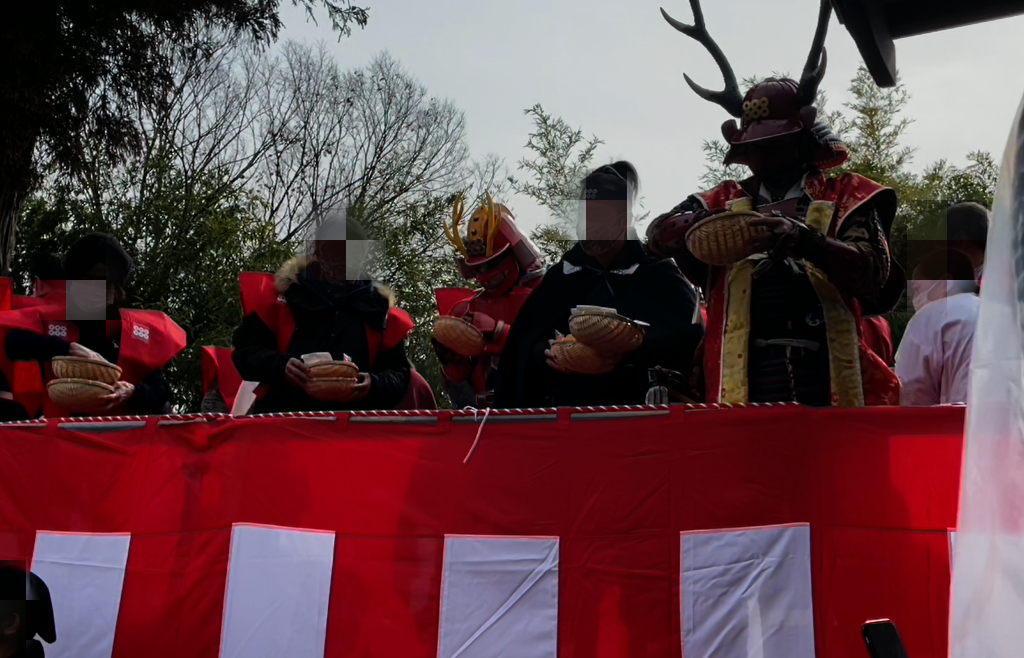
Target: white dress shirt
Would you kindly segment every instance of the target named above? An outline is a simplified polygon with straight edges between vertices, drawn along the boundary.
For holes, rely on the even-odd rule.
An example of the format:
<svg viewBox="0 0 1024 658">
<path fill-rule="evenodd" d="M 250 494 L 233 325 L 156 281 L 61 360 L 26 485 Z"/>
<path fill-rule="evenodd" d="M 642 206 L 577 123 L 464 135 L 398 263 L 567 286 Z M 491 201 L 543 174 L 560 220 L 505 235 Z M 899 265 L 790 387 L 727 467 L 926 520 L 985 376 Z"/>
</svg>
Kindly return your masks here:
<svg viewBox="0 0 1024 658">
<path fill-rule="evenodd" d="M 980 298 L 972 293 L 959 293 L 925 304 L 910 320 L 896 355 L 896 372 L 902 383 L 901 406 L 926 406 L 966 402 L 972 349 L 980 305 Z"/>
</svg>

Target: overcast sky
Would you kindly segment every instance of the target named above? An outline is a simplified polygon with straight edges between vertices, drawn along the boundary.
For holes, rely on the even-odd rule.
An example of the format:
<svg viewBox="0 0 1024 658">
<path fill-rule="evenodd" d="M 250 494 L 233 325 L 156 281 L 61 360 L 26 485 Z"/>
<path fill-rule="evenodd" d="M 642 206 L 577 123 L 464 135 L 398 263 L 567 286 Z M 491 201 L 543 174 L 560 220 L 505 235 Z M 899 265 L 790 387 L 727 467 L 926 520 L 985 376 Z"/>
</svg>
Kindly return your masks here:
<svg viewBox="0 0 1024 658">
<path fill-rule="evenodd" d="M 470 146 L 475 157 L 494 152 L 512 165 L 526 154 L 523 147 L 532 124 L 522 111 L 535 103 L 605 141 L 594 164 L 625 157 L 638 167 L 646 208 L 658 215 L 696 190 L 703 164 L 701 140 L 719 137 L 726 111 L 695 96 L 684 83 L 683 71 L 708 88 L 721 89 L 722 76 L 703 47 L 671 28 L 660 16 L 658 2 L 597 0 L 518 0 L 502 3 L 479 0 L 371 0 L 369 25 L 338 42 L 324 16 L 317 27 L 302 12 L 283 2 L 284 39 L 327 42 L 343 68 L 361 67 L 385 48 L 434 95 L 451 99 L 465 112 Z M 907 113 L 916 121 L 907 132 L 907 144 L 916 149 L 915 170 L 943 157 L 962 165 L 968 152 L 982 148 L 1001 158 L 1012 118 L 1024 92 L 1024 16 L 896 41 L 898 66 L 912 96 Z M 798 74 L 807 56 L 817 15 L 818 0 L 705 0 L 703 6 L 709 31 L 728 56 L 739 78 L 782 71 Z M 850 98 L 847 88 L 861 60 L 851 37 L 833 16 L 828 35 L 829 69 L 822 87 L 834 107 Z M 519 220 L 528 225 L 541 220 L 533 203 L 510 199 Z M 688 0 L 663 0 L 666 11 L 683 22 L 693 23 Z"/>
</svg>

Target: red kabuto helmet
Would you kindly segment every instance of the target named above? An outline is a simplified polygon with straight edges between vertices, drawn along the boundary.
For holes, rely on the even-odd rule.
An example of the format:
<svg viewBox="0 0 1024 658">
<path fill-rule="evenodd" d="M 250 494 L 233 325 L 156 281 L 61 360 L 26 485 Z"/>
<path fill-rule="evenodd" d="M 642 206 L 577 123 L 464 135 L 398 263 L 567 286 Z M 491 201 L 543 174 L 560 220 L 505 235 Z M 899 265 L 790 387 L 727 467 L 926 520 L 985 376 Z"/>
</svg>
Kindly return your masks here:
<svg viewBox="0 0 1024 658">
<path fill-rule="evenodd" d="M 761 141 L 804 132 L 817 143 L 811 162 L 821 170 L 837 167 L 849 158 L 848 149 L 825 124 L 816 122 L 817 110 L 813 105 L 819 86 L 827 67 L 827 56 L 824 46 L 831 9 L 830 0 L 821 0 L 817 29 L 809 56 L 799 83 L 787 78 L 770 78 L 756 85 L 742 97 L 736 77 L 726 57 L 707 31 L 699 0 L 690 0 L 695 19 L 695 26 L 686 25 L 674 19 L 662 10 L 663 16 L 674 28 L 705 46 L 721 69 L 726 85 L 724 91 L 714 92 L 697 85 L 684 73 L 687 84 L 702 98 L 720 105 L 736 118 L 741 119 L 741 124 L 738 128 L 734 119 L 722 124 L 722 134 L 731 147 L 724 160 L 725 164 L 745 164 L 746 146 Z"/>
<path fill-rule="evenodd" d="M 510 261 L 516 265 L 520 275 L 541 269 L 541 254 L 528 238 L 520 232 L 509 209 L 501 204 L 496 204 L 488 192 L 485 202 L 471 216 L 467 227 L 466 240 L 462 239 L 460 226 L 463 216 L 463 200 L 461 196 L 455 201 L 451 228 L 444 224 L 445 235 L 463 257 L 458 260 L 461 273 L 466 279 L 476 279 L 485 285 L 483 270 L 488 263 L 495 263 L 509 255 Z M 509 285 L 514 284 L 519 275 L 510 277 Z"/>
</svg>

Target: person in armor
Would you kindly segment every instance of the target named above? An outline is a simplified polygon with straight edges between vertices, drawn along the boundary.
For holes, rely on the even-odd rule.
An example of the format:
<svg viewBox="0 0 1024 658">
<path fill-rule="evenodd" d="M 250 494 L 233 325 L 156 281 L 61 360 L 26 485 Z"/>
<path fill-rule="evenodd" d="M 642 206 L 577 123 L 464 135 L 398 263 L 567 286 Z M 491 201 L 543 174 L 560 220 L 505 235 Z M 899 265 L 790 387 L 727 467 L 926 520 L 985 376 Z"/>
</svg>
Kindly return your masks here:
<svg viewBox="0 0 1024 658">
<path fill-rule="evenodd" d="M 502 408 L 631 405 L 645 404 L 650 384 L 650 371 L 659 368 L 685 372 L 703 335 L 695 288 L 684 278 L 673 260 L 652 255 L 636 235 L 632 207 L 638 191 L 638 176 L 630 163 L 622 161 L 596 169 L 582 182 L 578 242 L 548 272 L 523 307 L 507 339 L 495 393 L 495 406 Z M 562 360 L 558 348 L 566 342 L 579 342 L 569 322 L 574 312 L 614 313 L 614 318 L 643 323 L 641 339 L 626 352 L 598 353 L 601 360 L 574 364 Z"/>
<path fill-rule="evenodd" d="M 445 346 L 435 337 L 431 339 L 442 368 L 445 390 L 455 408 L 490 406 L 493 402 L 494 375 L 509 333 L 525 301 L 543 278 L 542 259 L 538 250 L 519 230 L 509 209 L 503 205 L 494 203 L 489 193 L 485 201 L 470 218 L 465 239 L 461 236 L 462 197 L 455 202 L 451 229 L 445 226 L 445 234 L 461 256 L 457 260 L 462 276 L 479 284 L 479 291 L 457 288 L 436 289 L 435 294 L 439 315 L 463 319 L 472 324 L 484 337 L 482 354 L 459 354 L 460 350 Z"/>
<path fill-rule="evenodd" d="M 656 218 L 648 228 L 649 247 L 657 254 L 674 257 L 689 279 L 706 291 L 709 323 L 704 348 L 704 378 L 708 403 L 797 402 L 814 406 L 898 405 L 900 381 L 864 343 L 862 318 L 887 312 L 896 305 L 906 284 L 902 268 L 892 259 L 887 241 L 898 203 L 894 192 L 854 173 L 828 178 L 823 172 L 844 164 L 849 156 L 846 146 L 818 119 L 814 101 L 828 61 L 823 47 L 832 5 L 822 0 L 816 36 L 800 81 L 772 77 L 754 86 L 743 96 L 728 60 L 707 32 L 698 0 L 692 0 L 696 25 L 686 25 L 661 12 L 673 27 L 707 47 L 722 71 L 727 87 L 715 93 L 686 80 L 698 96 L 721 105 L 742 124 L 729 119 L 721 129 L 730 147 L 724 163 L 746 165 L 754 175 L 742 181 L 727 181 L 708 191 L 692 195 L 672 210 Z M 731 208 L 756 211 L 764 216 L 749 223 L 756 234 L 745 245 L 750 256 L 726 266 L 712 266 L 700 260 L 687 245 L 687 233 L 700 222 Z"/>
</svg>

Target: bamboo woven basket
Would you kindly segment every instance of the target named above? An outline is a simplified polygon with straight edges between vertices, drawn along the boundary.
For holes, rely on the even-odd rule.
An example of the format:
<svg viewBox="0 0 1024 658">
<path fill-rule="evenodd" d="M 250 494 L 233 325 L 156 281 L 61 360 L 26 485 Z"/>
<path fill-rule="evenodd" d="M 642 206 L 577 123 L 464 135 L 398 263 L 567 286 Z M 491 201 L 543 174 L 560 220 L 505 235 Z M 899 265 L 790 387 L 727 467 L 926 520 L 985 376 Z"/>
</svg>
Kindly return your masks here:
<svg viewBox="0 0 1024 658">
<path fill-rule="evenodd" d="M 462 356 L 469 357 L 476 357 L 483 353 L 485 345 L 484 335 L 473 325 L 462 319 L 449 316 L 441 316 L 435 319 L 433 326 L 433 336 L 440 344 Z"/>
<path fill-rule="evenodd" d="M 59 356 L 53 358 L 51 363 L 54 374 L 57 379 L 78 379 L 94 381 L 112 385 L 119 381 L 122 373 L 121 368 L 108 362 L 76 357 L 67 357 Z"/>
<path fill-rule="evenodd" d="M 556 361 L 567 370 L 574 373 L 584 375 L 603 375 L 613 372 L 616 367 L 616 362 L 599 354 L 591 348 L 575 340 L 571 336 L 552 344 L 550 349 Z"/>
<path fill-rule="evenodd" d="M 359 380 L 355 377 L 324 377 L 322 378 L 314 378 L 307 387 L 308 394 L 315 399 L 323 401 L 331 401 L 346 402 L 351 400 Z"/>
<path fill-rule="evenodd" d="M 353 363 L 349 361 L 332 361 L 328 362 L 315 364 L 308 367 L 311 376 L 316 380 L 327 379 L 325 380 L 338 379 L 354 379 L 358 377 L 358 367 Z"/>
<path fill-rule="evenodd" d="M 643 326 L 613 312 L 603 311 L 582 310 L 570 316 L 569 325 L 572 336 L 579 342 L 602 354 L 623 354 L 634 351 L 641 346 L 644 336 Z"/>
<path fill-rule="evenodd" d="M 77 378 L 53 379 L 47 386 L 47 393 L 53 403 L 68 410 L 73 413 L 90 413 L 98 411 L 104 407 L 106 403 L 99 398 L 115 393 L 115 389 L 112 385 L 101 382 Z"/>
<path fill-rule="evenodd" d="M 692 254 L 703 262 L 713 266 L 726 266 L 740 261 L 754 253 L 746 244 L 749 239 L 766 231 L 766 228 L 750 226 L 750 221 L 764 217 L 757 212 L 726 212 L 709 217 L 695 224 L 687 233 L 685 238 L 687 247 Z"/>
</svg>

